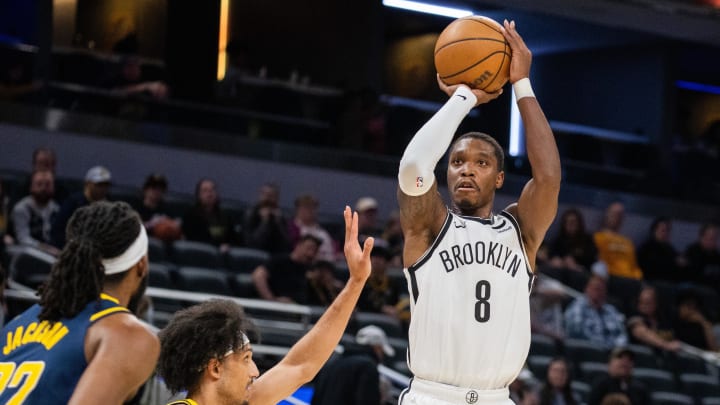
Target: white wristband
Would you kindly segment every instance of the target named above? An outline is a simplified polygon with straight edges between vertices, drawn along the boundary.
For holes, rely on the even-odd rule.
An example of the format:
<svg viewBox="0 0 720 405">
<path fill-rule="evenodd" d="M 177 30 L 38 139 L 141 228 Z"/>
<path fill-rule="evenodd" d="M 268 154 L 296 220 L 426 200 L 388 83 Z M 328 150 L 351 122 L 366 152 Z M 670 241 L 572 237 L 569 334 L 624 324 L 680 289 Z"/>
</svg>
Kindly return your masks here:
<svg viewBox="0 0 720 405">
<path fill-rule="evenodd" d="M 514 83 L 513 87 L 517 101 L 525 97 L 535 97 L 529 78 L 523 78 Z"/>
</svg>

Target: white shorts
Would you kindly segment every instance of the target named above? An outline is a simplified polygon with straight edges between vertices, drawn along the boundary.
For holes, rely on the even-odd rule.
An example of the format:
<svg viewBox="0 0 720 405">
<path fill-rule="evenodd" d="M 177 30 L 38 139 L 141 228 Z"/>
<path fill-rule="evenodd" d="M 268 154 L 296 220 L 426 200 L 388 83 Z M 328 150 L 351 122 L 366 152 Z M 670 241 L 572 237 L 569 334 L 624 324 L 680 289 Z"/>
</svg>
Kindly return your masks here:
<svg viewBox="0 0 720 405">
<path fill-rule="evenodd" d="M 402 392 L 399 398 L 399 405 L 499 405 L 515 405 L 513 401 L 509 398 L 509 392 L 508 388 L 495 389 L 491 390 L 480 390 L 453 386 L 421 379 L 414 377 L 411 381 L 409 387 Z"/>
</svg>

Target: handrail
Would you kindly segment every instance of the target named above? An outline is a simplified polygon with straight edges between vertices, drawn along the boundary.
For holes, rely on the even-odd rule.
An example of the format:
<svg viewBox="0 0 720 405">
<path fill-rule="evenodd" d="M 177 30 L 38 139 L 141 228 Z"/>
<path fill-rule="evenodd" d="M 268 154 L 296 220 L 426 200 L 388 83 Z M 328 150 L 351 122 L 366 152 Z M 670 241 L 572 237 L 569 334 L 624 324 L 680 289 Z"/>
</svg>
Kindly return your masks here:
<svg viewBox="0 0 720 405">
<path fill-rule="evenodd" d="M 132 96 L 148 103 L 152 103 L 161 107 L 170 107 L 181 108 L 197 112 L 208 112 L 232 116 L 238 116 L 263 120 L 285 124 L 289 124 L 324 130 L 330 129 L 330 124 L 322 121 L 261 112 L 238 107 L 225 107 L 216 105 L 193 102 L 175 99 L 171 99 L 157 100 L 150 97 L 140 95 Z M 49 81 L 47 87 L 54 89 L 68 91 L 80 94 L 85 94 L 106 97 L 121 100 L 127 99 L 128 97 L 117 91 L 68 82 L 56 81 Z"/>
<path fill-rule="evenodd" d="M 211 299 L 228 299 L 234 301 L 245 308 L 250 309 L 263 310 L 300 315 L 302 318 L 302 323 L 304 327 L 308 327 L 310 318 L 312 311 L 309 306 L 295 304 L 274 302 L 262 300 L 243 298 L 206 293 L 166 289 L 155 287 L 147 287 L 146 294 L 152 298 L 161 298 L 178 300 L 195 302 L 199 303 Z"/>
</svg>

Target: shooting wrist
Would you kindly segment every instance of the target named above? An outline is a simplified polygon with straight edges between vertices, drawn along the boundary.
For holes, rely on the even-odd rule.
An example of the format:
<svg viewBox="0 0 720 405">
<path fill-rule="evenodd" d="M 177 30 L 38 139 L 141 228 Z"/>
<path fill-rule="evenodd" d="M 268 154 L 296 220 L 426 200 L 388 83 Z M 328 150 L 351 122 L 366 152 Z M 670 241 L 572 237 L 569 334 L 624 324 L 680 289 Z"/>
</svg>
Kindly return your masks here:
<svg viewBox="0 0 720 405">
<path fill-rule="evenodd" d="M 532 88 L 529 78 L 525 77 L 517 81 L 513 84 L 513 88 L 517 102 L 521 99 L 526 97 L 530 97 L 535 98 L 535 95 Z"/>
</svg>

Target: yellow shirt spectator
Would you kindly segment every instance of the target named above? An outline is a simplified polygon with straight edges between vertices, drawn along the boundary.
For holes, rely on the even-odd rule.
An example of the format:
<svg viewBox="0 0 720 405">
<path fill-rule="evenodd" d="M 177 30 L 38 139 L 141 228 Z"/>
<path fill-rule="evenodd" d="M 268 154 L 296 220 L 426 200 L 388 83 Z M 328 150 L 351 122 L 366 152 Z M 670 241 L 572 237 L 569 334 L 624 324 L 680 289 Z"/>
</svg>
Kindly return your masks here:
<svg viewBox="0 0 720 405">
<path fill-rule="evenodd" d="M 630 239 L 618 233 L 606 229 L 594 233 L 594 239 L 598 252 L 598 259 L 606 263 L 609 275 L 636 279 L 643 279 L 643 273 L 637 263 L 634 244 Z"/>
</svg>

